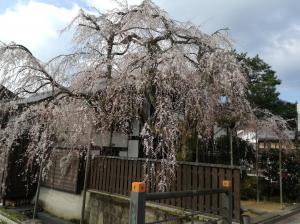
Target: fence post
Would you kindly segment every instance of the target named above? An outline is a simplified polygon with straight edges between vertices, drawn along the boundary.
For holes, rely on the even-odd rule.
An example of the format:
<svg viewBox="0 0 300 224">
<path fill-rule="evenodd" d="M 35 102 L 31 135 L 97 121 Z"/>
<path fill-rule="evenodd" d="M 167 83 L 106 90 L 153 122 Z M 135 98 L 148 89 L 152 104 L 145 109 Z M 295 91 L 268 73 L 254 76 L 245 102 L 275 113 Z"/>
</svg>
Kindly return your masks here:
<svg viewBox="0 0 300 224">
<path fill-rule="evenodd" d="M 222 194 L 222 216 L 225 217 L 226 217 L 226 222 L 227 224 L 231 224 L 232 222 L 232 182 L 228 180 L 224 180 L 222 184 L 225 189 L 227 189 L 227 192 Z"/>
<path fill-rule="evenodd" d="M 133 182 L 132 185 L 132 189 L 130 199 L 130 209 L 129 220 L 129 224 L 145 224 L 145 208 L 146 202 L 145 198 L 146 190 L 146 184 L 143 182 Z"/>
</svg>

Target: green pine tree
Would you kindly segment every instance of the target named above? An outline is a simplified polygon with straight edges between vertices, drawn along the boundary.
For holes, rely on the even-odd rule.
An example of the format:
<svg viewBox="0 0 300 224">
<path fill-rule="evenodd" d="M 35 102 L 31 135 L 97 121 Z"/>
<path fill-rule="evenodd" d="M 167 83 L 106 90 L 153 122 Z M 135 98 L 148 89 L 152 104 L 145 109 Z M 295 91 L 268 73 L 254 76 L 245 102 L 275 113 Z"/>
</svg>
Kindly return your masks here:
<svg viewBox="0 0 300 224">
<path fill-rule="evenodd" d="M 253 58 L 249 57 L 244 53 L 243 53 L 238 56 L 244 66 L 245 70 L 248 74 L 250 83 L 249 85 L 248 98 L 253 107 L 258 107 L 263 109 L 267 109 L 274 114 L 279 115 L 289 121 L 290 128 L 295 128 L 296 126 L 297 111 L 296 110 L 296 104 L 284 101 L 279 98 L 279 94 L 277 87 L 281 84 L 281 80 L 277 76 L 275 71 L 265 62 L 257 55 Z"/>
</svg>

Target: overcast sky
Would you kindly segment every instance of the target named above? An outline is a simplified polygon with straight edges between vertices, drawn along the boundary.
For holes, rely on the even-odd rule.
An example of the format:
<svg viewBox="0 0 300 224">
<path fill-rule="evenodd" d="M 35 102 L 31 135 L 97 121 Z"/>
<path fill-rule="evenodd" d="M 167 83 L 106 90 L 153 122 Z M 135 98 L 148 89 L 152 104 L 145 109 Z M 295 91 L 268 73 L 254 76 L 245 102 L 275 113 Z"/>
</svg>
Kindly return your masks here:
<svg viewBox="0 0 300 224">
<path fill-rule="evenodd" d="M 236 49 L 241 52 L 247 52 L 251 56 L 258 54 L 275 70 L 282 82 L 279 88 L 282 99 L 294 102 L 300 102 L 300 0 L 183 0 L 154 0 L 154 2 L 170 14 L 172 18 L 182 21 L 190 21 L 200 26 L 206 32 L 210 33 L 220 28 L 229 27 L 231 35 L 235 42 Z M 7 42 L 13 41 L 26 46 L 39 58 L 45 61 L 56 55 L 70 50 L 70 43 L 71 35 L 66 33 L 61 35 L 59 31 L 77 14 L 80 8 L 88 8 L 93 5 L 102 11 L 113 8 L 117 5 L 110 0 L 0 0 L 0 40 Z M 131 4 L 136 4 L 142 2 L 139 0 L 127 0 Z"/>
</svg>

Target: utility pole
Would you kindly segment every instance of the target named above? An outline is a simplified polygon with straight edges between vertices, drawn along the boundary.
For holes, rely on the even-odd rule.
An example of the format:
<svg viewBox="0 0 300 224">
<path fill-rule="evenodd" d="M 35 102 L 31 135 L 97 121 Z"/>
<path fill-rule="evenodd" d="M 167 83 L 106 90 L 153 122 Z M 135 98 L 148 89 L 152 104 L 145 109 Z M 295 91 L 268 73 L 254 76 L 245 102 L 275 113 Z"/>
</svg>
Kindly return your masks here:
<svg viewBox="0 0 300 224">
<path fill-rule="evenodd" d="M 233 162 L 233 141 L 232 137 L 233 139 L 232 132 L 233 134 L 233 129 L 231 128 L 229 128 L 229 134 L 230 148 L 230 163 L 232 167 L 234 163 Z"/>
<path fill-rule="evenodd" d="M 84 222 L 85 205 L 86 201 L 87 183 L 89 174 L 90 164 L 90 156 L 92 137 L 92 127 L 89 134 L 89 141 L 87 151 L 86 158 L 85 171 L 84 182 L 83 191 L 82 208 L 81 213 L 80 224 L 83 224 Z"/>
<path fill-rule="evenodd" d="M 300 136 L 300 105 L 298 102 L 296 105 L 297 117 L 296 122 L 297 126 L 296 131 L 296 137 L 295 141 L 296 145 L 296 151 L 298 152 L 298 156 L 299 156 L 299 152 L 300 138 L 299 140 Z"/>
<path fill-rule="evenodd" d="M 199 137 L 197 133 L 196 146 L 196 163 L 200 162 L 199 161 Z"/>
<path fill-rule="evenodd" d="M 36 219 L 38 207 L 38 204 L 40 192 L 40 188 L 42 176 L 43 167 L 44 165 L 43 166 L 44 162 L 44 157 L 43 155 L 40 163 L 39 171 L 38 180 L 38 182 L 36 196 L 35 201 L 33 215 L 33 219 Z"/>
<path fill-rule="evenodd" d="M 256 134 L 255 132 L 256 140 L 256 188 L 257 198 L 257 202 L 258 204 L 260 200 L 259 197 L 259 172 L 258 168 L 259 170 L 259 165 L 258 160 L 259 156 L 258 152 L 259 148 L 258 141 L 258 131 L 256 126 Z"/>
<path fill-rule="evenodd" d="M 279 143 L 279 176 L 280 192 L 280 200 L 281 210 L 283 207 L 283 195 L 282 180 L 282 145 L 283 144 Z"/>
</svg>

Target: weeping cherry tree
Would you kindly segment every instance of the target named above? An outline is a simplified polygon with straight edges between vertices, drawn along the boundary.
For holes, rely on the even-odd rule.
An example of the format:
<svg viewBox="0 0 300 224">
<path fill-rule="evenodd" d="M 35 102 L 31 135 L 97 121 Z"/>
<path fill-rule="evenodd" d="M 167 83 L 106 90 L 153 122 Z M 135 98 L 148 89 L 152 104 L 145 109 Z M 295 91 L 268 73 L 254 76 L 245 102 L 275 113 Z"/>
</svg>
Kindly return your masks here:
<svg viewBox="0 0 300 224">
<path fill-rule="evenodd" d="M 15 94 L 16 99 L 7 103 L 1 109 L 15 116 L 15 121 L 2 130 L 1 139 L 2 148 L 10 149 L 9 144 L 26 132 L 30 142 L 27 148 L 28 157 L 39 161 L 47 157 L 56 146 L 56 140 L 66 132 L 60 131 L 62 125 L 69 130 L 66 137 L 78 147 L 77 140 L 89 126 L 93 126 L 100 132 L 120 132 L 128 134 L 132 132 L 132 123 L 138 120 L 142 125 L 140 136 L 146 158 L 161 159 L 161 170 L 158 175 L 162 189 L 167 183 L 167 178 L 173 177 L 179 141 L 187 130 L 196 130 L 197 134 L 205 138 L 209 135 L 217 120 L 223 113 L 220 98 L 226 97 L 231 116 L 240 119 L 249 111 L 249 104 L 246 98 L 247 77 L 238 61 L 226 29 L 222 29 L 210 34 L 204 33 L 195 24 L 179 22 L 170 18 L 168 14 L 149 0 L 145 0 L 140 5 L 132 6 L 123 5 L 119 8 L 105 13 L 98 12 L 92 13 L 81 10 L 63 32 L 73 32 L 73 53 L 60 55 L 47 62 L 40 61 L 25 47 L 16 43 L 0 44 L 0 68 L 1 76 L 0 83 Z M 33 102 L 27 102 L 20 112 L 19 103 L 35 95 L 44 95 Z"/>
</svg>

